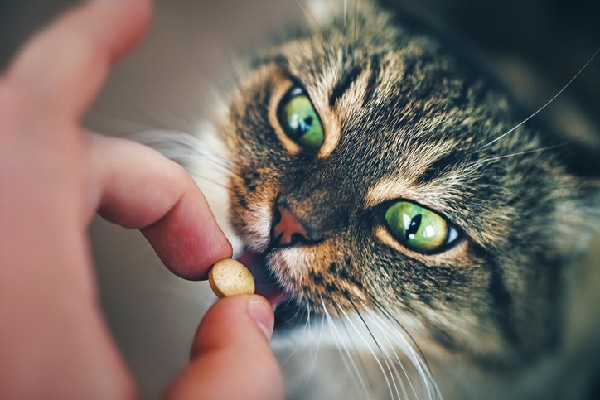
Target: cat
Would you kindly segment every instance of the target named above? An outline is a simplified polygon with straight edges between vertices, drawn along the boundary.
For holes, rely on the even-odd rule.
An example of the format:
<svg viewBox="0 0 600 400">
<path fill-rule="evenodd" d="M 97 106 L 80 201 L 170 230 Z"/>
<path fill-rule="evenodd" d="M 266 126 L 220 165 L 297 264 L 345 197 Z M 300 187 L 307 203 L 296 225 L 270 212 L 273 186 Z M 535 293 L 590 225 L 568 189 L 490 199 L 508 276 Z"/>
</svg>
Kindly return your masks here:
<svg viewBox="0 0 600 400">
<path fill-rule="evenodd" d="M 258 289 L 275 306 L 277 332 L 274 344 L 287 377 L 289 399 L 413 399 L 464 398 L 559 399 L 583 397 L 595 370 L 595 344 L 587 326 L 574 334 L 572 309 L 585 305 L 588 298 L 575 302 L 584 271 L 577 268 L 578 256 L 588 245 L 599 222 L 600 183 L 590 176 L 578 176 L 575 151 L 533 114 L 527 111 L 491 73 L 451 38 L 389 1 L 319 3 L 307 27 L 292 31 L 253 56 L 239 75 L 218 115 L 195 136 L 147 132 L 142 140 L 185 166 L 204 191 L 237 256 L 254 272 Z"/>
</svg>

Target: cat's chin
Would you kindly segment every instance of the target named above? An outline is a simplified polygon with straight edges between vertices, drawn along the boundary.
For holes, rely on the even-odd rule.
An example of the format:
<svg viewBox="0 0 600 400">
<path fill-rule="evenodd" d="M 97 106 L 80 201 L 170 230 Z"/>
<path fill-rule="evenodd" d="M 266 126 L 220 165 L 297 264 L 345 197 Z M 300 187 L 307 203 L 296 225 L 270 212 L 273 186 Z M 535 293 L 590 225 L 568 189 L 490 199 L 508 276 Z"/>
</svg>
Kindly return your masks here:
<svg viewBox="0 0 600 400">
<path fill-rule="evenodd" d="M 274 275 L 270 272 L 266 266 L 265 258 L 265 254 L 256 253 L 250 250 L 245 250 L 237 259 L 248 268 L 254 277 L 255 283 L 255 293 L 264 297 L 269 301 L 274 310 L 280 305 L 290 299 L 291 294 L 284 289 L 279 283 Z"/>
</svg>

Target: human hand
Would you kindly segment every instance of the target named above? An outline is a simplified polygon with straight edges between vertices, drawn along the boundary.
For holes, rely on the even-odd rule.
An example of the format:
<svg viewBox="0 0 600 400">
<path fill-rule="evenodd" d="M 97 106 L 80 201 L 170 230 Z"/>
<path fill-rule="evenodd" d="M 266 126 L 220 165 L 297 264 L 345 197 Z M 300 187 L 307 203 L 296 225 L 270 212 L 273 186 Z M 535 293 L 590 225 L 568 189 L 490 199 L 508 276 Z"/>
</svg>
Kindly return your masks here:
<svg viewBox="0 0 600 400">
<path fill-rule="evenodd" d="M 189 279 L 205 279 L 210 263 L 231 254 L 230 246 L 219 229 L 202 195 L 182 168 L 151 150 L 124 140 L 99 136 L 81 127 L 81 119 L 106 77 L 110 64 L 138 42 L 147 26 L 150 16 L 149 0 L 94 0 L 66 13 L 27 44 L 0 78 L 0 398 L 118 399 L 135 397 L 135 388 L 107 330 L 98 306 L 87 228 L 96 211 L 109 220 L 130 228 L 140 228 L 171 272 Z M 258 296 L 241 296 L 218 301 L 203 320 L 194 343 L 193 360 L 169 390 L 169 398 L 252 399 L 282 399 L 282 383 L 277 365 L 264 334 L 270 335 L 274 318 L 269 305 Z"/>
</svg>

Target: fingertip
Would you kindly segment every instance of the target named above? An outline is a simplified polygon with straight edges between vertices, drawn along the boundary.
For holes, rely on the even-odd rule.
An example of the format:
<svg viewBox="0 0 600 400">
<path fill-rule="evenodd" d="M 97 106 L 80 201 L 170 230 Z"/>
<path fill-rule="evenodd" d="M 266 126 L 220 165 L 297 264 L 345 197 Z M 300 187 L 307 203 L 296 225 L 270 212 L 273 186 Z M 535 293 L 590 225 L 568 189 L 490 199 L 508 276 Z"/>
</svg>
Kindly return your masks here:
<svg viewBox="0 0 600 400">
<path fill-rule="evenodd" d="M 152 149 L 137 143 L 120 138 L 105 137 L 89 133 L 86 142 L 88 179 L 90 191 L 88 209 L 90 220 L 96 209 L 103 218 L 125 227 L 140 229 L 168 269 L 180 277 L 191 280 L 206 280 L 208 270 L 213 263 L 232 254 L 232 247 L 219 226 L 204 196 L 194 181 L 184 168 Z"/>
<path fill-rule="evenodd" d="M 188 191 L 182 196 L 180 200 L 161 220 L 141 230 L 167 268 L 177 276 L 190 280 L 203 280 L 207 279 L 209 267 L 215 262 L 223 258 L 230 257 L 232 253 L 232 248 L 215 219 L 204 197 L 196 185 L 190 182 Z"/>
<path fill-rule="evenodd" d="M 153 11 L 152 2 L 149 0 L 94 0 L 94 2 L 100 6 L 104 6 L 113 8 L 115 14 L 119 16 L 118 30 L 102 30 L 112 62 L 125 54 L 139 43 L 145 35 L 149 28 Z"/>
<path fill-rule="evenodd" d="M 268 301 L 263 296 L 255 296 L 249 300 L 248 309 L 249 316 L 250 316 L 261 330 L 268 341 L 270 341 L 273 335 L 274 319 L 273 309 Z"/>
<path fill-rule="evenodd" d="M 217 400 L 223 399 L 268 400 L 284 399 L 283 379 L 277 361 L 270 348 L 268 338 L 273 325 L 273 312 L 266 299 L 256 295 L 241 295 L 224 298 L 216 302 L 207 313 L 199 326 L 192 349 L 192 362 L 184 370 L 168 391 L 168 398 L 179 400 L 201 398 Z"/>
<path fill-rule="evenodd" d="M 214 303 L 203 318 L 199 326 L 192 348 L 192 358 L 204 352 L 239 344 L 248 341 L 262 342 L 267 347 L 272 334 L 274 322 L 274 316 L 272 308 L 269 303 L 264 297 L 257 295 L 240 295 L 223 298 Z"/>
</svg>

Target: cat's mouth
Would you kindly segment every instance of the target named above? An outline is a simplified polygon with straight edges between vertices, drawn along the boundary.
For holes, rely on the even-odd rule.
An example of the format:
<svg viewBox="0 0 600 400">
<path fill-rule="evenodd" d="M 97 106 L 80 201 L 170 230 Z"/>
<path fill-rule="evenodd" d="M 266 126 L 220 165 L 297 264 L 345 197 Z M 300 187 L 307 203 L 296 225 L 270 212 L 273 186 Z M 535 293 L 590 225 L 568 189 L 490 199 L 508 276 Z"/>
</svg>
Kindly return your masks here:
<svg viewBox="0 0 600 400">
<path fill-rule="evenodd" d="M 241 254 L 238 260 L 248 268 L 254 277 L 255 281 L 255 293 L 266 298 L 274 309 L 275 309 L 282 303 L 291 298 L 291 294 L 282 287 L 273 273 L 267 266 L 266 261 L 266 253 L 260 254 L 247 249 L 245 252 Z"/>
<path fill-rule="evenodd" d="M 307 318 L 306 309 L 299 304 L 293 293 L 282 287 L 277 278 L 269 267 L 267 262 L 268 252 L 264 253 L 256 253 L 250 250 L 247 250 L 237 259 L 248 268 L 254 277 L 255 281 L 255 293 L 266 298 L 273 308 L 275 316 L 275 329 L 278 331 L 293 330 L 302 323 L 305 323 Z"/>
</svg>

